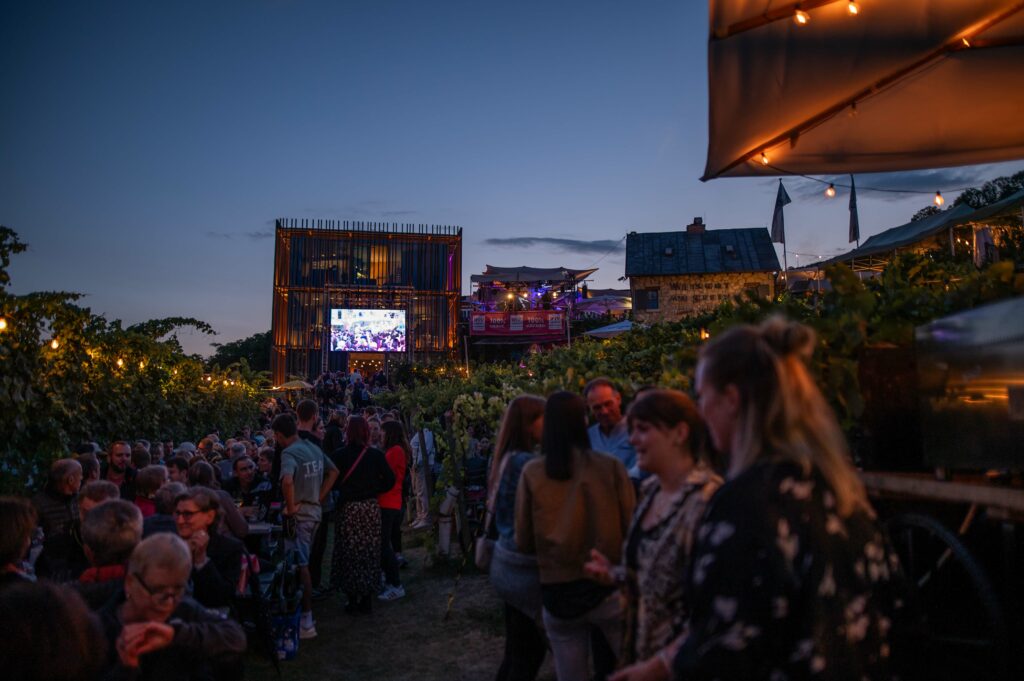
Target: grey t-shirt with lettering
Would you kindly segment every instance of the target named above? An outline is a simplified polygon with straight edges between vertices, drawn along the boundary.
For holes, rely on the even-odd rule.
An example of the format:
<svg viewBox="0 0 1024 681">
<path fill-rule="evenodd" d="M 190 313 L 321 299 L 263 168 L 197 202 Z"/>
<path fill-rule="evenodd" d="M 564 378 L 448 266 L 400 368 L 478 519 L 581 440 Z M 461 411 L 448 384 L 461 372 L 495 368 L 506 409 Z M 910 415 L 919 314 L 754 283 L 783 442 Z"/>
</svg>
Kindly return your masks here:
<svg viewBox="0 0 1024 681">
<path fill-rule="evenodd" d="M 282 450 L 281 467 L 281 477 L 291 474 L 294 484 L 294 499 L 298 508 L 297 517 L 304 520 L 320 521 L 322 513 L 319 496 L 326 470 L 336 470 L 334 463 L 313 443 L 300 439 Z"/>
</svg>

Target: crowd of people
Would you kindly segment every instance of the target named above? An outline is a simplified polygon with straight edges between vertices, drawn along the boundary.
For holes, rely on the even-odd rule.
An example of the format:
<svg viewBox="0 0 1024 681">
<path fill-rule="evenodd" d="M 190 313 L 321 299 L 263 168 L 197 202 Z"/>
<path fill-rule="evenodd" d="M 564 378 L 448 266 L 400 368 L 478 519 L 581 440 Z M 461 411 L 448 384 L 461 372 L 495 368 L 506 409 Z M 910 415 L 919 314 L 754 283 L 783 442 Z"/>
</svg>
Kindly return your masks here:
<svg viewBox="0 0 1024 681">
<path fill-rule="evenodd" d="M 689 679 L 890 679 L 894 674 L 893 628 L 902 610 L 899 562 L 887 543 L 849 457 L 840 427 L 805 366 L 815 343 L 809 328 L 775 319 L 756 327 L 736 327 L 718 336 L 701 349 L 696 374 L 697 403 L 681 392 L 653 387 L 640 390 L 625 414 L 616 384 L 602 377 L 591 381 L 580 394 L 520 395 L 508 405 L 495 445 L 489 483 L 490 581 L 505 604 L 506 644 L 498 680 L 533 680 L 550 650 L 559 681 Z"/>
<path fill-rule="evenodd" d="M 246 428 L 223 441 L 215 431 L 192 443 L 115 440 L 105 447 L 85 442 L 74 454 L 52 463 L 44 487 L 32 497 L 0 497 L 0 626 L 18 631 L 0 642 L 0 660 L 17 679 L 242 679 L 241 657 L 253 633 L 246 615 L 261 574 L 291 565 L 301 585 L 298 638 L 317 637 L 312 603 L 344 593 L 344 610 L 357 615 L 371 612 L 373 601 L 394 601 L 405 596 L 399 569 L 407 563 L 402 555 L 402 517 L 412 494 L 418 528 L 431 526 L 424 462 L 433 462 L 434 449 L 411 445 L 397 413 L 369 405 L 353 413 L 306 398 L 292 408 L 282 400 L 268 400 L 256 429 Z M 73 660 L 53 652 L 60 641 L 80 652 Z M 334 523 L 334 556 L 325 557 L 329 525 Z"/>
<path fill-rule="evenodd" d="M 607 377 L 591 380 L 581 394 L 522 395 L 509 402 L 494 442 L 467 431 L 471 457 L 488 456 L 486 532 L 494 547 L 484 562 L 504 608 L 505 649 L 497 674 L 498 681 L 535 679 L 549 652 L 559 681 L 689 679 L 889 679 L 894 671 L 893 628 L 901 613 L 899 569 L 852 464 L 839 425 L 805 367 L 815 341 L 807 327 L 776 320 L 726 331 L 701 348 L 696 372 L 695 401 L 682 392 L 650 386 L 639 390 L 626 411 L 618 387 Z M 16 678 L 238 678 L 246 637 L 237 612 L 269 546 L 261 525 L 280 524 L 283 547 L 302 584 L 299 637 L 315 638 L 314 604 L 341 605 L 353 616 L 366 615 L 378 603 L 403 599 L 402 527 L 431 528 L 430 502 L 439 462 L 430 430 L 408 434 L 399 414 L 369 405 L 351 412 L 340 402 L 363 377 L 326 374 L 317 383 L 318 401 L 268 402 L 261 431 L 244 430 L 223 442 L 215 432 L 193 443 L 114 441 L 102 451 L 91 443 L 52 465 L 45 488 L 31 499 L 0 497 L 0 622 L 11 634 L 0 638 L 0 654 Z"/>
<path fill-rule="evenodd" d="M 357 325 L 351 327 L 337 326 L 331 327 L 331 351 L 364 352 L 406 352 L 406 335 L 404 326 L 398 329 L 378 329 Z"/>
</svg>

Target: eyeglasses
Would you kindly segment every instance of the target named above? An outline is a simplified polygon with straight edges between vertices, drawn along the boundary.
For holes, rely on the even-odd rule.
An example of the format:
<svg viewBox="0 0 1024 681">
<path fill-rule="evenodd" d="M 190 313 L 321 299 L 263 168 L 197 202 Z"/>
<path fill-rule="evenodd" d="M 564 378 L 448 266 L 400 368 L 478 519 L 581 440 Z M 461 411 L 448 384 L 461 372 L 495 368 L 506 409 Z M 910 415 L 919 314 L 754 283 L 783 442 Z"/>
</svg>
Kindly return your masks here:
<svg viewBox="0 0 1024 681">
<path fill-rule="evenodd" d="M 193 516 L 204 511 L 180 511 L 176 510 L 172 513 L 174 517 L 180 517 L 186 520 L 190 520 Z"/>
<path fill-rule="evenodd" d="M 147 593 L 156 603 L 163 604 L 181 600 L 186 592 L 187 586 L 183 585 L 161 589 L 154 589 L 149 586 L 138 572 L 131 573 Z"/>
</svg>

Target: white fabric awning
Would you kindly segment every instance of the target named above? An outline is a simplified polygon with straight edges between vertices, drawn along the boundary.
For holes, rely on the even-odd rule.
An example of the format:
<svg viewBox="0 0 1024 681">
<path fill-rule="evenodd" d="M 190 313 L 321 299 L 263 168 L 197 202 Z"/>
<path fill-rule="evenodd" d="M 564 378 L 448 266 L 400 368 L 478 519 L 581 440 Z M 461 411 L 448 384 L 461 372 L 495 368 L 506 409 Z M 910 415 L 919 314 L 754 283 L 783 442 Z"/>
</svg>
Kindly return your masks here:
<svg viewBox="0 0 1024 681">
<path fill-rule="evenodd" d="M 894 171 L 1024 159 L 1024 3 L 1020 0 L 857 0 L 858 14 L 850 15 L 848 0 L 711 0 L 711 34 L 709 40 L 709 147 L 704 177 Z M 810 17 L 804 26 L 793 21 L 798 8 Z"/>
</svg>

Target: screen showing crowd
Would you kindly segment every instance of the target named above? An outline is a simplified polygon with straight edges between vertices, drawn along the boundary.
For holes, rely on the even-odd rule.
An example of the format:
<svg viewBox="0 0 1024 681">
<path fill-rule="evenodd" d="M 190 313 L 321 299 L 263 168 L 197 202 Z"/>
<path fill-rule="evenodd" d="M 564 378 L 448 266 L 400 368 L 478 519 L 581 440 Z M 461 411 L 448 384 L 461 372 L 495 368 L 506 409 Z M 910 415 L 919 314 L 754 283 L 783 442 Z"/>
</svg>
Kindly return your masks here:
<svg viewBox="0 0 1024 681">
<path fill-rule="evenodd" d="M 404 310 L 359 309 L 331 309 L 331 338 L 330 347 L 331 351 L 363 352 L 404 352 L 406 348 L 406 315 Z"/>
</svg>

